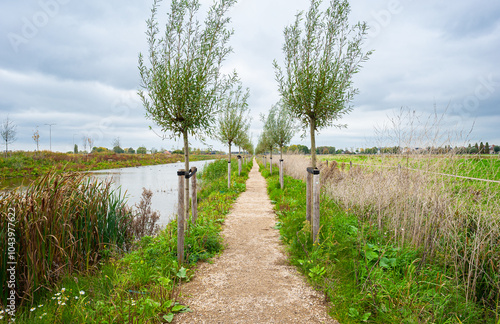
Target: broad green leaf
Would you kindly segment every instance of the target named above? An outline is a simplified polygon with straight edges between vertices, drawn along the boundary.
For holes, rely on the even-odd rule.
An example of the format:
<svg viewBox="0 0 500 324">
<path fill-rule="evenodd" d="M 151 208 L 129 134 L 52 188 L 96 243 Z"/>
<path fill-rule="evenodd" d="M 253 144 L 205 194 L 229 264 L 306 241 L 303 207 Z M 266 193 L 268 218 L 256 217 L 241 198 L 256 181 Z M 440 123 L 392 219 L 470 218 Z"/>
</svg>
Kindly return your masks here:
<svg viewBox="0 0 500 324">
<path fill-rule="evenodd" d="M 172 322 L 174 318 L 174 314 L 172 313 L 167 314 L 169 315 L 164 315 L 163 318 L 164 319 L 169 323 L 171 323 Z"/>
<path fill-rule="evenodd" d="M 172 308 L 172 312 L 174 312 L 175 313 L 180 311 L 184 309 L 186 307 L 183 305 L 176 305 Z"/>
</svg>

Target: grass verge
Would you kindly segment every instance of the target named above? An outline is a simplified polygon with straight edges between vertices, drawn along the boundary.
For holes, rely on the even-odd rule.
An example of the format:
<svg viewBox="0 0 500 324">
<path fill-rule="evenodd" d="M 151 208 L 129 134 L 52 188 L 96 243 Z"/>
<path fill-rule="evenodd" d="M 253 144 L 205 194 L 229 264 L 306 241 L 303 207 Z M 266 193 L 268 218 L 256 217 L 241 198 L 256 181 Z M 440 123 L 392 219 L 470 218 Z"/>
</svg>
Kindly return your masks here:
<svg viewBox="0 0 500 324">
<path fill-rule="evenodd" d="M 279 221 L 276 226 L 280 231 L 282 241 L 286 244 L 292 262 L 309 280 L 318 289 L 324 292 L 325 299 L 331 303 L 331 315 L 342 323 L 496 323 L 500 320 L 494 310 L 466 299 L 466 288 L 453 279 L 455 275 L 454 269 L 440 263 L 436 258 L 432 262 L 423 260 L 424 250 L 416 248 L 396 246 L 389 233 L 382 232 L 352 210 L 339 207 L 331 198 L 323 194 L 320 207 L 321 223 L 319 244 L 313 244 L 310 225 L 305 220 L 305 183 L 285 175 L 284 189 L 279 189 L 279 180 L 277 175 L 270 176 L 269 171 L 261 169 L 262 175 L 267 178 L 269 195 L 274 204 Z"/>
<path fill-rule="evenodd" d="M 47 293 L 42 297 L 32 300 L 30 304 L 17 311 L 16 316 L 16 323 L 159 323 L 172 322 L 176 313 L 189 311 L 188 305 L 181 305 L 177 302 L 178 286 L 184 281 L 188 281 L 193 273 L 192 267 L 199 261 L 206 261 L 223 250 L 222 239 L 219 234 L 226 215 L 238 195 L 246 189 L 245 183 L 253 162 L 243 165 L 242 175 L 238 176 L 237 163 L 232 163 L 232 188 L 227 189 L 227 161 L 220 160 L 206 166 L 199 176 L 203 182 L 199 197 L 197 223 L 189 227 L 185 243 L 185 253 L 187 260 L 185 264 L 178 264 L 176 258 L 177 225 L 175 221 L 171 223 L 155 237 L 145 236 L 137 243 L 133 251 L 123 254 L 111 246 L 103 246 L 101 251 L 102 257 L 99 266 L 91 273 L 86 272 L 74 273 L 65 277 L 56 284 L 49 288 Z M 7 317 L 4 312 L 2 320 L 7 321 Z"/>
</svg>

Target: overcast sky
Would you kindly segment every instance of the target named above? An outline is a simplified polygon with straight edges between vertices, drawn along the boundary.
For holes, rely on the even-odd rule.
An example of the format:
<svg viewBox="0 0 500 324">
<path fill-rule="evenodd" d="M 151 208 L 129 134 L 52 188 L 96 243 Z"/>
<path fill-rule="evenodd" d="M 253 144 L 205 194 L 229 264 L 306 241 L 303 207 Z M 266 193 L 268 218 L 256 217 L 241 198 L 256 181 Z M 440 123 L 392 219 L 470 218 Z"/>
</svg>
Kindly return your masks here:
<svg viewBox="0 0 500 324">
<path fill-rule="evenodd" d="M 148 129 L 155 124 L 145 118 L 145 112 L 136 94 L 140 84 L 137 60 L 139 52 L 148 53 L 145 32 L 152 1 L 112 0 L 67 0 L 13 1 L 1 0 L 0 8 L 0 119 L 10 118 L 17 126 L 17 139 L 9 148 L 16 150 L 34 150 L 36 146 L 32 136 L 38 126 L 41 149 L 49 149 L 49 124 L 52 124 L 52 150 L 71 151 L 74 143 L 82 147 L 82 136 L 92 136 L 96 146 L 110 147 L 114 138 L 119 137 L 123 147 L 181 148 L 182 144 L 173 140 L 162 140 Z M 346 148 L 370 147 L 380 144 L 380 137 L 375 134 L 374 127 L 382 128 L 401 106 L 415 111 L 422 121 L 435 110 L 442 119 L 440 126 L 442 130 L 470 133 L 462 139 L 500 144 L 500 4 L 498 0 L 413 1 L 409 0 L 372 1 L 352 0 L 351 21 L 366 21 L 371 28 L 365 47 L 376 51 L 355 78 L 355 86 L 360 90 L 353 103 L 353 112 L 339 122 L 348 125 L 347 129 L 323 129 L 317 137 L 317 144 Z M 240 0 L 230 12 L 235 33 L 230 41 L 234 51 L 225 63 L 225 71 L 235 69 L 251 93 L 249 103 L 253 119 L 251 130 L 255 144 L 262 127 L 258 114 L 265 113 L 279 99 L 272 62 L 276 58 L 282 65 L 283 28 L 294 21 L 295 13 L 308 8 L 309 0 Z M 164 0 L 159 15 L 165 15 L 169 9 L 169 0 Z M 309 138 L 301 139 L 298 134 L 291 142 L 309 145 Z M 215 149 L 223 149 L 223 145 L 214 141 L 208 141 Z M 202 10 L 206 10 L 212 1 L 202 0 Z M 193 147 L 207 147 L 193 140 Z"/>
</svg>

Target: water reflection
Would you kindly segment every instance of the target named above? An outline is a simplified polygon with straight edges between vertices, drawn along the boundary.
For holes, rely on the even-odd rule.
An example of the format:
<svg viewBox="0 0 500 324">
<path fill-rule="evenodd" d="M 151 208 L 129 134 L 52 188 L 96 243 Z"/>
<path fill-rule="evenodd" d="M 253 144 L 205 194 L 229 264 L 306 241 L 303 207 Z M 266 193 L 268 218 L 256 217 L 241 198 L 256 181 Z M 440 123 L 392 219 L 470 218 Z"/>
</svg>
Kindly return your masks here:
<svg viewBox="0 0 500 324">
<path fill-rule="evenodd" d="M 152 209 L 160 211 L 160 218 L 158 222 L 160 226 L 164 226 L 170 222 L 175 216 L 177 208 L 177 189 L 178 183 L 177 170 L 184 168 L 184 162 L 167 164 L 127 168 L 95 171 L 90 173 L 98 179 L 105 180 L 112 179 L 112 188 L 127 194 L 127 202 L 129 206 L 140 203 L 143 187 L 153 192 L 152 203 Z M 208 161 L 198 161 L 190 162 L 190 167 L 196 167 L 200 172 L 207 163 L 213 162 L 213 159 Z"/>
</svg>

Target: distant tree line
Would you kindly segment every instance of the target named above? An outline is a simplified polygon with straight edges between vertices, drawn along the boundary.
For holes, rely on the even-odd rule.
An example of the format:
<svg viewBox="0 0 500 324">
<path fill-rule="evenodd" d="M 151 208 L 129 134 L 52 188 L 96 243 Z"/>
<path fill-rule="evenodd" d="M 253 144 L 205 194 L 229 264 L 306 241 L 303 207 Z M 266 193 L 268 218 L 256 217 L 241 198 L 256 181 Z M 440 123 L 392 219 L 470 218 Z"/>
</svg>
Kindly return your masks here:
<svg viewBox="0 0 500 324">
<path fill-rule="evenodd" d="M 481 141 L 480 143 L 470 144 L 466 147 L 453 147 L 449 145 L 442 147 L 409 148 L 405 148 L 397 146 L 389 147 L 376 147 L 355 149 L 337 149 L 332 146 L 320 146 L 316 148 L 316 154 L 320 155 L 333 154 L 368 154 L 366 155 L 375 154 L 395 154 L 418 153 L 443 154 L 453 153 L 460 154 L 490 154 L 490 152 L 494 154 L 500 154 L 500 145 L 490 145 L 487 141 L 484 145 Z M 294 144 L 289 146 L 284 147 L 284 152 L 288 153 L 311 154 L 311 150 L 306 145 Z"/>
</svg>

